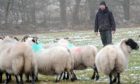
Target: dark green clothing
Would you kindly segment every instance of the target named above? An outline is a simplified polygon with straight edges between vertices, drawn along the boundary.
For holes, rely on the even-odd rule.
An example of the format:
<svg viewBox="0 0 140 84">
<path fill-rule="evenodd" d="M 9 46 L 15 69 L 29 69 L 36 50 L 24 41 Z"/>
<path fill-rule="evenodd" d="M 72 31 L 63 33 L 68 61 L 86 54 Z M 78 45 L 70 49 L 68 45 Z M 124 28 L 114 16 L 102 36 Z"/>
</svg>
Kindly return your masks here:
<svg viewBox="0 0 140 84">
<path fill-rule="evenodd" d="M 104 46 L 109 45 L 107 44 L 112 44 L 112 32 L 110 31 L 102 31 L 104 32 L 100 32 L 102 43 Z"/>
</svg>

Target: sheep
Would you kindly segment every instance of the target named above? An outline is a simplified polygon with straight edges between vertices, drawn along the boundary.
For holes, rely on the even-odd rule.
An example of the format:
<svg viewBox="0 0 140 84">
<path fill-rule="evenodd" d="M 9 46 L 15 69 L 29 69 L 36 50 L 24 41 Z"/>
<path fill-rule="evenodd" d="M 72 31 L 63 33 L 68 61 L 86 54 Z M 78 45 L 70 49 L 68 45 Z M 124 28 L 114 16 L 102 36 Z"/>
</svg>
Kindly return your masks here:
<svg viewBox="0 0 140 84">
<path fill-rule="evenodd" d="M 92 45 L 80 46 L 76 46 L 69 42 L 68 40 L 64 39 L 60 39 L 57 43 L 57 44 L 62 46 L 65 47 L 69 48 L 72 55 L 74 59 L 74 64 L 73 69 L 76 70 L 81 70 L 89 68 L 89 67 L 94 69 L 94 73 L 93 73 L 92 78 L 93 80 L 96 76 L 96 80 L 100 79 L 99 78 L 98 72 L 95 66 L 95 57 L 97 53 L 97 51 L 98 51 L 96 47 Z M 75 74 L 75 79 L 77 79 L 76 75 Z"/>
<path fill-rule="evenodd" d="M 136 50 L 140 47 L 138 45 L 133 39 L 129 38 L 130 39 L 125 39 L 121 40 L 121 42 L 117 45 L 108 45 L 101 49 L 98 53 L 95 59 L 95 63 L 98 71 L 103 73 L 108 76 L 109 76 L 110 82 L 110 84 L 112 84 L 116 82 L 118 83 L 116 84 L 120 84 L 120 74 L 127 68 L 129 59 L 129 56 L 132 50 Z M 114 76 L 114 79 L 111 78 Z"/>
<path fill-rule="evenodd" d="M 57 75 L 56 80 L 54 81 L 58 82 L 60 81 L 59 77 L 62 72 L 65 71 L 69 72 L 69 73 L 71 76 L 71 80 L 73 80 L 72 77 L 73 77 L 72 74 L 73 70 L 72 72 L 73 60 L 71 55 L 70 57 L 70 53 L 68 49 L 61 46 L 52 46 L 54 47 L 44 48 L 42 46 L 43 50 L 42 48 L 40 52 L 33 52 L 37 55 L 35 56 L 37 60 L 38 69 L 38 73 L 46 75 Z M 27 37 L 29 38 L 26 38 L 25 42 L 27 42 L 32 45 L 34 45 L 31 42 L 33 41 L 33 43 L 34 43 L 33 38 L 32 40 L 31 37 Z"/>
<path fill-rule="evenodd" d="M 11 80 L 11 75 L 7 73 L 6 74 L 6 79 L 9 83 Z M 3 73 L 4 72 L 0 71 L 0 83 L 2 83 L 2 79 Z M 4 36 L 0 36 L 0 42 L 2 42 L 2 40 L 6 37 Z M 18 41 L 18 38 L 16 37 L 11 37 L 14 39 Z"/>
<path fill-rule="evenodd" d="M 35 70 L 37 73 L 37 68 L 35 66 L 35 59 L 33 58 L 34 54 L 33 55 L 31 47 L 27 44 L 23 42 L 19 42 L 12 39 L 8 37 L 6 37 L 0 44 L 0 69 L 1 71 L 5 71 L 10 74 L 14 74 L 16 78 L 16 82 L 18 83 L 22 83 L 23 82 L 22 78 L 22 74 L 25 73 L 29 73 L 33 75 L 35 75 Z M 20 80 L 19 82 L 18 77 L 19 75 L 21 79 Z M 34 82 L 34 77 L 32 82 L 33 84 Z M 4 61 L 7 60 L 9 61 Z M 8 82 L 7 80 L 6 83 Z"/>
</svg>

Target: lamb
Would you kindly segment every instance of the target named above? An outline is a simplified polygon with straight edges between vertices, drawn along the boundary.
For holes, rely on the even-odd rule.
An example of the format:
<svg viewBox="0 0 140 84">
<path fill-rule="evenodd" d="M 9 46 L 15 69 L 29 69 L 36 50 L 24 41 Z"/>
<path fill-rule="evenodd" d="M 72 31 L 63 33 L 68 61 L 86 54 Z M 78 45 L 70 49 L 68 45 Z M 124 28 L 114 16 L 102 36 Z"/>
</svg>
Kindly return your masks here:
<svg viewBox="0 0 140 84">
<path fill-rule="evenodd" d="M 137 43 L 132 39 L 124 39 L 117 45 L 108 45 L 101 49 L 98 53 L 95 59 L 95 61 L 98 71 L 103 73 L 108 76 L 109 76 L 110 80 L 110 84 L 112 84 L 116 82 L 118 83 L 116 84 L 120 84 L 120 74 L 127 68 L 129 59 L 129 56 L 132 50 L 137 50 L 139 47 Z M 114 79 L 111 78 L 114 77 Z"/>
<path fill-rule="evenodd" d="M 93 80 L 96 76 L 96 80 L 100 79 L 99 78 L 98 72 L 95 65 L 95 57 L 97 53 L 97 48 L 96 47 L 92 45 L 80 46 L 76 46 L 70 43 L 68 40 L 65 39 L 61 39 L 57 42 L 59 46 L 60 44 L 61 46 L 69 48 L 72 55 L 74 59 L 74 64 L 73 69 L 76 70 L 81 70 L 89 68 L 93 68 L 94 70 L 94 74 L 93 72 L 92 78 Z M 75 77 L 77 80 L 76 74 Z"/>
<path fill-rule="evenodd" d="M 23 73 L 29 73 L 33 75 L 35 75 L 35 71 L 38 69 L 35 66 L 35 59 L 33 58 L 34 54 L 33 55 L 31 47 L 27 44 L 23 42 L 19 42 L 12 39 L 8 37 L 6 37 L 0 44 L 1 45 L 0 48 L 0 69 L 1 71 L 5 71 L 10 74 L 14 74 L 16 78 L 16 82 L 19 83 L 23 83 L 22 76 Z M 19 75 L 21 79 L 20 80 L 19 82 L 18 77 Z M 32 82 L 33 84 L 34 82 L 34 77 Z M 4 61 L 7 60 L 9 61 Z M 8 82 L 7 80 L 6 83 Z"/>
<path fill-rule="evenodd" d="M 47 48 L 47 49 L 42 47 L 41 51 L 40 49 L 39 52 L 35 51 L 37 52 L 33 52 L 37 55 L 35 56 L 37 60 L 38 69 L 38 73 L 46 75 L 57 75 L 56 80 L 56 82 L 59 82 L 60 81 L 59 77 L 62 72 L 65 71 L 69 72 L 69 73 L 71 76 L 71 80 L 73 80 L 72 77 L 72 72 L 73 60 L 71 55 L 70 57 L 70 53 L 68 49 L 61 46 L 54 46 L 56 47 L 51 47 Z M 27 37 L 29 38 L 26 38 L 25 42 L 27 42 L 32 45 L 34 45 L 30 43 L 33 41 L 34 43 L 33 39 L 30 38 L 32 37 Z"/>
</svg>

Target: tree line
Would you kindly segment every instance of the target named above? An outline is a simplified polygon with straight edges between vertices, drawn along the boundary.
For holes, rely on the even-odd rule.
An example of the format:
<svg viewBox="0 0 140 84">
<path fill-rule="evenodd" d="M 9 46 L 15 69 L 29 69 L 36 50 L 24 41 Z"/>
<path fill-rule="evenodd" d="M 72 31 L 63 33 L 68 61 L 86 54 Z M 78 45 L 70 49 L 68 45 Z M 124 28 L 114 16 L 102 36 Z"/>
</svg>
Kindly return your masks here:
<svg viewBox="0 0 140 84">
<path fill-rule="evenodd" d="M 82 27 L 92 27 L 92 24 L 94 24 L 95 15 L 98 10 L 98 7 L 101 0 L 0 0 L 0 23 L 1 27 L 6 28 L 8 28 L 12 27 L 11 24 L 14 27 L 20 28 L 20 27 L 24 26 L 23 28 L 25 29 L 29 27 L 30 28 L 34 27 L 37 28 L 41 27 L 44 28 L 49 29 L 53 28 L 58 29 L 65 29 L 70 28 L 72 29 Z M 114 14 L 117 25 L 132 24 L 139 24 L 140 22 L 140 18 L 138 17 L 140 13 L 139 6 L 140 8 L 140 1 L 138 0 L 105 0 L 110 9 L 113 13 Z"/>
</svg>

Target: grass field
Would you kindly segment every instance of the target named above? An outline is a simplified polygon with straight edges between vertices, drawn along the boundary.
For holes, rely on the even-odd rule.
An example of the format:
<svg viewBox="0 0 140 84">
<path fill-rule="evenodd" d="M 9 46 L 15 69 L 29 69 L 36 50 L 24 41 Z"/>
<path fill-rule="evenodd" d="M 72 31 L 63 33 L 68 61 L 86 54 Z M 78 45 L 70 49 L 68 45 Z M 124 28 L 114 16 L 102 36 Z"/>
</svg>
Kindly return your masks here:
<svg viewBox="0 0 140 84">
<path fill-rule="evenodd" d="M 93 31 L 87 30 L 89 31 L 82 31 L 64 32 L 51 33 L 41 34 L 35 34 L 40 38 L 40 42 L 45 43 L 52 44 L 54 39 L 57 37 L 60 38 L 65 37 L 69 37 L 74 44 L 77 45 L 87 45 L 89 44 L 97 46 L 98 48 L 102 48 L 102 44 L 101 43 L 100 38 L 99 36 L 95 36 Z M 121 74 L 121 80 L 122 84 L 140 84 L 140 50 L 136 51 L 133 51 L 130 57 L 128 68 L 125 72 Z M 77 75 L 79 80 L 74 82 L 68 81 L 62 81 L 58 84 L 108 84 L 108 77 L 101 74 L 100 79 L 99 81 L 90 80 L 91 75 L 92 77 L 93 70 L 91 69 L 85 69 L 87 70 L 77 71 L 76 72 Z M 140 28 L 125 28 L 121 29 L 117 29 L 117 31 L 115 35 L 113 35 L 113 42 L 114 44 L 119 42 L 121 39 L 126 38 L 132 38 L 137 40 L 138 36 L 139 34 L 140 36 Z M 37 83 L 40 84 L 53 84 L 55 79 L 55 77 L 53 76 L 47 76 L 39 75 L 39 80 L 41 81 Z"/>
</svg>

